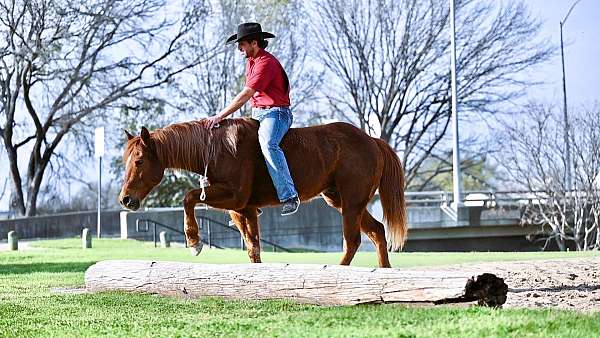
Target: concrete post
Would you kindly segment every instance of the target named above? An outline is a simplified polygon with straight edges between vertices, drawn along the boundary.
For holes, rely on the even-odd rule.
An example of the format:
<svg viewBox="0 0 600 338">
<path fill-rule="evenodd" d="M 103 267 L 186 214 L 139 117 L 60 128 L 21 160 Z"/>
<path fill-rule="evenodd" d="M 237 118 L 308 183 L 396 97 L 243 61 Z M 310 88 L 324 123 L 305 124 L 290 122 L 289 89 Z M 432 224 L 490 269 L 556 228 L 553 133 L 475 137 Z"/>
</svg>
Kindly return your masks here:
<svg viewBox="0 0 600 338">
<path fill-rule="evenodd" d="M 16 232 L 14 231 L 9 231 L 8 234 L 8 240 L 9 250 L 15 251 L 18 250 L 18 236 Z"/>
<path fill-rule="evenodd" d="M 90 232 L 88 228 L 84 228 L 82 232 L 82 247 L 83 249 L 87 249 L 92 248 L 92 240 Z"/>
<path fill-rule="evenodd" d="M 170 235 L 165 231 L 161 231 L 159 235 L 161 246 L 162 248 L 166 248 L 170 247 Z"/>
</svg>

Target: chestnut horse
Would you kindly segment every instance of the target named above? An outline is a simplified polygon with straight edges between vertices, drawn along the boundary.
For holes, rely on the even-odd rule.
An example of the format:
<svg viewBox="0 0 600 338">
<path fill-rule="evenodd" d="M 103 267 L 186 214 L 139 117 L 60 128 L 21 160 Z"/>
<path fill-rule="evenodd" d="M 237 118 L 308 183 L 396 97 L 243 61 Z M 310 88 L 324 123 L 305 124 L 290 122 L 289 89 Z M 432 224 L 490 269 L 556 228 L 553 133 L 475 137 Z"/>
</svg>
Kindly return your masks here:
<svg viewBox="0 0 600 338">
<path fill-rule="evenodd" d="M 258 121 L 247 118 L 223 120 L 218 128 L 208 130 L 200 120 L 175 124 L 150 132 L 144 127 L 139 137 L 127 133 L 129 139 L 124 152 L 125 176 L 119 200 L 127 209 L 137 210 L 140 203 L 161 180 L 166 168 L 187 170 L 203 175 L 207 164 L 207 176 L 211 184 L 205 191 L 205 203 L 211 207 L 228 210 L 245 241 L 250 260 L 255 263 L 261 262 L 257 208 L 280 203 L 262 156 L 258 140 Z M 341 212 L 343 221 L 344 254 L 340 264 L 349 265 L 361 242 L 360 231 L 364 232 L 376 246 L 379 267 L 390 267 L 384 226 L 367 211 L 367 205 L 379 188 L 382 205 L 392 249 L 397 250 L 403 246 L 407 234 L 404 192 L 404 172 L 399 159 L 390 146 L 382 140 L 372 137 L 350 124 L 341 122 L 303 128 L 291 128 L 281 142 L 281 147 L 285 153 L 290 171 L 301 201 L 306 201 L 320 194 L 329 205 Z M 201 200 L 202 189 L 193 189 L 185 195 L 184 202 L 186 242 L 194 254 L 200 253 L 201 245 L 194 208 Z"/>
</svg>

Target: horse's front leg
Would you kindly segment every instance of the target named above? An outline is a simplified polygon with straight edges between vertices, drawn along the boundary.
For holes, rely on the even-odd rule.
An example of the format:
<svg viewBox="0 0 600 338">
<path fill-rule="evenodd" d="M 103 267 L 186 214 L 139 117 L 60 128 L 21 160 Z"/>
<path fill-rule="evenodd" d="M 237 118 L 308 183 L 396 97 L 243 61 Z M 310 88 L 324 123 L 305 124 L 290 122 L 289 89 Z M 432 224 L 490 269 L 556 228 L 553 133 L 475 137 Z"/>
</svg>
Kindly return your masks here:
<svg viewBox="0 0 600 338">
<path fill-rule="evenodd" d="M 184 200 L 184 228 L 187 244 L 193 255 L 198 255 L 202 249 L 202 243 L 199 234 L 198 224 L 195 215 L 195 207 L 198 203 L 202 202 L 200 198 L 203 189 L 194 189 L 186 193 Z M 214 184 L 207 188 L 206 189 L 206 198 L 204 202 L 215 207 L 232 206 L 232 208 L 240 203 L 237 200 L 237 196 L 232 193 L 232 189 L 222 184 Z"/>
</svg>

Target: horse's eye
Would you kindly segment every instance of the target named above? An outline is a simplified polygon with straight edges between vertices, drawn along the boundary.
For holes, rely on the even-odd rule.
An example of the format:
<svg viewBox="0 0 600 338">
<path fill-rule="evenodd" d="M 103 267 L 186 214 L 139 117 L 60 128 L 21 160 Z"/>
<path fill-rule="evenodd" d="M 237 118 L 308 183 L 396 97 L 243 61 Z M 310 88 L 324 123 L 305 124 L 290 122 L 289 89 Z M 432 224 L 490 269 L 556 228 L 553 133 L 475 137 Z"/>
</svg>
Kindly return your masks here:
<svg viewBox="0 0 600 338">
<path fill-rule="evenodd" d="M 141 160 L 136 160 L 135 163 L 136 166 L 138 167 L 142 165 L 143 164 L 143 160 L 139 159 Z"/>
</svg>

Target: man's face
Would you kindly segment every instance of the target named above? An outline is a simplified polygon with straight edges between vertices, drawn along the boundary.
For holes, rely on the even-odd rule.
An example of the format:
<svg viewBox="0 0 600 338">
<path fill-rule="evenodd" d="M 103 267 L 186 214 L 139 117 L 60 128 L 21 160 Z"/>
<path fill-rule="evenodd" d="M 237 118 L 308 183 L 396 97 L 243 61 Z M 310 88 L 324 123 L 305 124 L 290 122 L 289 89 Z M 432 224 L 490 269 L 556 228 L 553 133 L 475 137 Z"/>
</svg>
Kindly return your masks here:
<svg viewBox="0 0 600 338">
<path fill-rule="evenodd" d="M 246 58 L 254 57 L 258 51 L 258 47 L 257 43 L 254 39 L 252 42 L 244 41 L 242 41 L 238 42 L 238 49 L 242 55 Z"/>
</svg>

